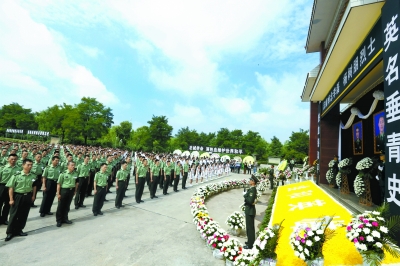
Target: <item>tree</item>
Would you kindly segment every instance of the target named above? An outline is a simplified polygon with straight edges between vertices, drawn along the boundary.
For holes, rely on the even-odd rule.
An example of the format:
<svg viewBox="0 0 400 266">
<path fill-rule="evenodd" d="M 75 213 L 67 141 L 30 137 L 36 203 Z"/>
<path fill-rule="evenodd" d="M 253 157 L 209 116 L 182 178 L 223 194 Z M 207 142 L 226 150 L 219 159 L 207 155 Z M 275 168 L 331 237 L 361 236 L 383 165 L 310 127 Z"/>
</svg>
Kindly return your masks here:
<svg viewBox="0 0 400 266">
<path fill-rule="evenodd" d="M 214 143 L 216 138 L 216 134 L 214 133 L 209 133 L 207 134 L 203 132 L 201 132 L 198 139 L 199 145 L 204 146 L 210 146 L 214 147 L 215 145 Z"/>
<path fill-rule="evenodd" d="M 87 144 L 87 138 L 94 139 L 99 138 L 106 134 L 111 126 L 113 122 L 113 118 L 112 109 L 105 107 L 102 103 L 98 102 L 95 98 L 83 97 L 80 103 L 76 106 L 76 110 L 79 116 L 75 122 L 77 131 L 84 139 L 84 143 Z"/>
<path fill-rule="evenodd" d="M 132 129 L 132 123 L 128 121 L 124 121 L 119 124 L 121 125 L 116 126 L 116 133 L 117 137 L 121 140 L 124 145 L 126 145 L 130 137 Z"/>
<path fill-rule="evenodd" d="M 140 151 L 138 150 L 145 151 L 151 151 L 152 149 L 153 142 L 151 138 L 150 133 L 149 127 L 145 126 L 143 126 L 138 128 L 134 131 L 132 131 L 130 141 L 129 139 L 128 144 L 127 146 L 132 149 L 135 150 Z"/>
<path fill-rule="evenodd" d="M 178 149 L 182 149 L 184 150 L 188 149 L 188 146 L 191 145 L 200 145 L 199 142 L 199 135 L 196 130 L 191 130 L 187 127 L 186 127 L 178 130 L 177 134 L 175 136 L 176 139 L 175 144 L 178 148 Z"/>
<path fill-rule="evenodd" d="M 154 114 L 151 120 L 147 122 L 149 125 L 149 135 L 150 133 L 152 143 L 156 143 L 154 142 L 155 140 L 158 147 L 159 147 L 161 151 L 165 150 L 167 147 L 167 141 L 171 138 L 173 127 L 168 124 L 168 119 L 164 116 L 154 116 Z"/>
<path fill-rule="evenodd" d="M 270 143 L 268 148 L 269 148 L 268 152 L 270 156 L 282 157 L 282 144 L 279 139 L 275 136 L 273 136 L 272 140 L 271 138 L 271 143 Z"/>
<path fill-rule="evenodd" d="M 292 132 L 292 133 L 288 140 L 283 147 L 282 152 L 284 156 L 288 159 L 295 158 L 296 161 L 301 161 L 304 157 L 308 155 L 309 145 L 309 137 L 308 130 L 299 129 L 301 130 L 298 132 Z"/>
<path fill-rule="evenodd" d="M 37 130 L 37 124 L 35 120 L 35 116 L 31 109 L 24 108 L 17 103 L 12 103 L 8 105 L 3 105 L 0 109 L 0 131 L 5 132 L 7 128 L 18 129 L 22 129 Z"/>
<path fill-rule="evenodd" d="M 217 133 L 215 141 L 215 145 L 219 147 L 229 147 L 229 149 L 231 145 L 230 140 L 230 133 L 229 129 L 225 128 L 221 128 Z"/>
<path fill-rule="evenodd" d="M 63 105 L 55 105 L 44 110 L 38 113 L 35 119 L 37 120 L 39 130 L 48 131 L 54 135 L 61 135 L 62 140 L 64 140 L 67 131 L 74 132 L 75 123 L 74 121 L 77 114 L 72 114 L 72 112 L 75 112 L 74 107 L 70 105 L 63 103 Z"/>
</svg>

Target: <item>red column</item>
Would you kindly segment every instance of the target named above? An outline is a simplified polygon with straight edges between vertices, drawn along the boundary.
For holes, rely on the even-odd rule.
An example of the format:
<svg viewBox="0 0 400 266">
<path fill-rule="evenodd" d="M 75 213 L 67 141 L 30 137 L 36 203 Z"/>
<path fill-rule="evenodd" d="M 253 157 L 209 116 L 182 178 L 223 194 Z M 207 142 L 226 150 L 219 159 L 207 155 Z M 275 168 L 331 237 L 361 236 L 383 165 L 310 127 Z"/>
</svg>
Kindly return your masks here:
<svg viewBox="0 0 400 266">
<path fill-rule="evenodd" d="M 318 103 L 316 103 L 310 102 L 310 132 L 309 137 L 310 135 L 309 144 L 309 155 L 308 153 L 309 159 L 309 165 L 313 165 L 312 164 L 317 158 L 318 144 L 317 146 L 318 136 Z"/>
<path fill-rule="evenodd" d="M 320 167 L 319 165 L 320 171 L 319 182 L 321 183 L 328 184 L 326 177 L 326 173 L 329 169 L 328 164 L 334 157 L 338 152 L 339 131 L 340 119 L 340 107 L 338 103 L 337 105 L 330 110 L 327 115 L 321 118 L 320 125 L 320 161 L 319 159 Z"/>
</svg>

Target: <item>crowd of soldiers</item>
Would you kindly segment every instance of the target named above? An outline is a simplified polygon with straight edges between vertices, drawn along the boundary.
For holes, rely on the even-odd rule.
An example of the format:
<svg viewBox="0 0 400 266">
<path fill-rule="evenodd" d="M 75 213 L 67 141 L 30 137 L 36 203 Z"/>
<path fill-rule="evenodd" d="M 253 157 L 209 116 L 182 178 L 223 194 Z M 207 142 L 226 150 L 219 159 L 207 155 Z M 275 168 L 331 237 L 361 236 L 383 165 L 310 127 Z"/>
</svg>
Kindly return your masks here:
<svg viewBox="0 0 400 266">
<path fill-rule="evenodd" d="M 157 189 L 162 190 L 163 195 L 168 195 L 168 187 L 173 187 L 173 192 L 178 192 L 179 183 L 182 178 L 182 189 L 186 189 L 187 182 L 189 179 L 189 187 L 216 177 L 227 175 L 230 171 L 230 161 L 222 162 L 218 159 L 182 157 L 177 155 L 135 152 L 135 153 L 117 149 L 107 149 L 99 147 L 76 146 L 70 145 L 62 146 L 39 143 L 25 143 L 21 144 L 0 142 L 1 151 L 0 158 L 0 225 L 7 225 L 5 241 L 9 241 L 15 236 L 27 236 L 23 231 L 31 208 L 39 207 L 40 217 L 52 215 L 51 208 L 56 196 L 58 201 L 56 213 L 56 227 L 61 227 L 63 223 L 72 224 L 68 217 L 72 201 L 74 201 L 75 209 L 86 208 L 84 204 L 85 198 L 94 196 L 92 210 L 94 216 L 103 215 L 102 208 L 111 187 L 116 186 L 115 208 L 125 207 L 122 202 L 132 177 L 136 186 L 135 199 L 138 204 L 143 203 L 142 195 L 146 184 L 149 190 L 151 199 L 157 198 Z M 40 206 L 35 204 L 37 194 L 41 189 L 44 194 Z"/>
</svg>

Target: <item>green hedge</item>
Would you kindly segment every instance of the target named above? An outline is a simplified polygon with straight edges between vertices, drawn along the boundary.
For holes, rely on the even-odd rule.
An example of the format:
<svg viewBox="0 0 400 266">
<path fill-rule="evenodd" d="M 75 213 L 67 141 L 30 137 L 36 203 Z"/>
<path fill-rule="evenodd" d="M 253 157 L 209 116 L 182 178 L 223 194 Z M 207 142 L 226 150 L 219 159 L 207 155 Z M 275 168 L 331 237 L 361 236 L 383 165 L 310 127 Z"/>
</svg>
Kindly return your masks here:
<svg viewBox="0 0 400 266">
<path fill-rule="evenodd" d="M 259 231 L 263 231 L 268 225 L 270 221 L 272 213 L 273 207 L 274 204 L 277 191 L 277 187 L 276 186 L 273 190 L 268 203 L 262 223 L 261 223 Z"/>
<path fill-rule="evenodd" d="M 18 143 L 21 142 L 31 142 L 31 140 L 26 140 L 16 139 L 10 138 L 0 137 L 0 141 L 5 141 Z"/>
</svg>

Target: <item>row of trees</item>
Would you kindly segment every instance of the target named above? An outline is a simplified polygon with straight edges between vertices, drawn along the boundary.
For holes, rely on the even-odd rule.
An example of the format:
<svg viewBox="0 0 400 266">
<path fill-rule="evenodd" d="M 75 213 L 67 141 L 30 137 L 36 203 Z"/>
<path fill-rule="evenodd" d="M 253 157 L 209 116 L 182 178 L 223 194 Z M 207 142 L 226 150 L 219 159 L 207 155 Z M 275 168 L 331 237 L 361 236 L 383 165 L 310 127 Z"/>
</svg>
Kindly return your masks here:
<svg viewBox="0 0 400 266">
<path fill-rule="evenodd" d="M 126 147 L 133 150 L 156 151 L 172 151 L 178 149 L 183 150 L 187 150 L 190 145 L 217 147 L 229 147 L 233 148 L 244 149 L 248 155 L 255 155 L 263 161 L 267 161 L 268 157 L 272 156 L 290 158 L 294 158 L 300 162 L 308 153 L 309 136 L 307 131 L 300 129 L 299 132 L 292 132 L 290 139 L 283 144 L 275 135 L 269 142 L 262 138 L 258 132 L 249 131 L 245 134 L 242 130 L 236 129 L 231 131 L 226 128 L 221 128 L 217 133 L 209 133 L 199 132 L 194 129 L 187 127 L 179 129 L 176 134 L 172 136 L 173 127 L 168 124 L 168 119 L 164 116 L 153 116 L 151 120 L 147 122 L 149 126 L 142 126 L 133 131 L 131 122 L 126 121 L 122 122 L 118 125 L 111 127 L 107 135 L 101 139 L 101 143 L 106 146 Z"/>
<path fill-rule="evenodd" d="M 204 133 L 185 127 L 178 130 L 176 134 L 172 136 L 173 128 L 168 122 L 168 118 L 164 116 L 153 116 L 146 125 L 133 130 L 131 121 L 124 121 L 117 125 L 113 125 L 113 115 L 112 110 L 93 98 L 83 97 L 80 103 L 73 105 L 64 104 L 51 106 L 41 112 L 35 113 L 30 109 L 24 108 L 17 103 L 3 106 L 0 110 L 0 132 L 4 133 L 7 128 L 26 129 L 48 131 L 53 135 L 59 135 L 65 143 L 99 145 L 111 147 L 127 148 L 132 150 L 155 151 L 172 151 L 176 149 L 187 150 L 189 145 L 217 147 L 228 147 L 242 149 L 248 154 L 256 154 L 258 159 L 265 160 L 270 156 L 301 159 L 308 154 L 308 144 L 309 140 L 308 131 L 301 130 L 297 132 L 293 132 L 288 141 L 282 143 L 275 135 L 269 142 L 262 138 L 258 132 L 250 131 L 246 133 L 239 129 L 231 130 L 224 128 L 215 133 Z"/>
<path fill-rule="evenodd" d="M 89 140 L 96 140 L 106 135 L 113 123 L 113 117 L 112 110 L 96 100 L 97 99 L 83 97 L 80 103 L 73 105 L 64 104 L 60 105 L 55 105 L 37 113 L 33 113 L 31 109 L 24 108 L 16 102 L 9 105 L 4 105 L 0 110 L 0 132 L 4 134 L 7 128 L 17 129 L 36 130 L 48 131 L 53 135 L 58 135 L 66 142 L 83 144 L 87 144 Z"/>
</svg>

